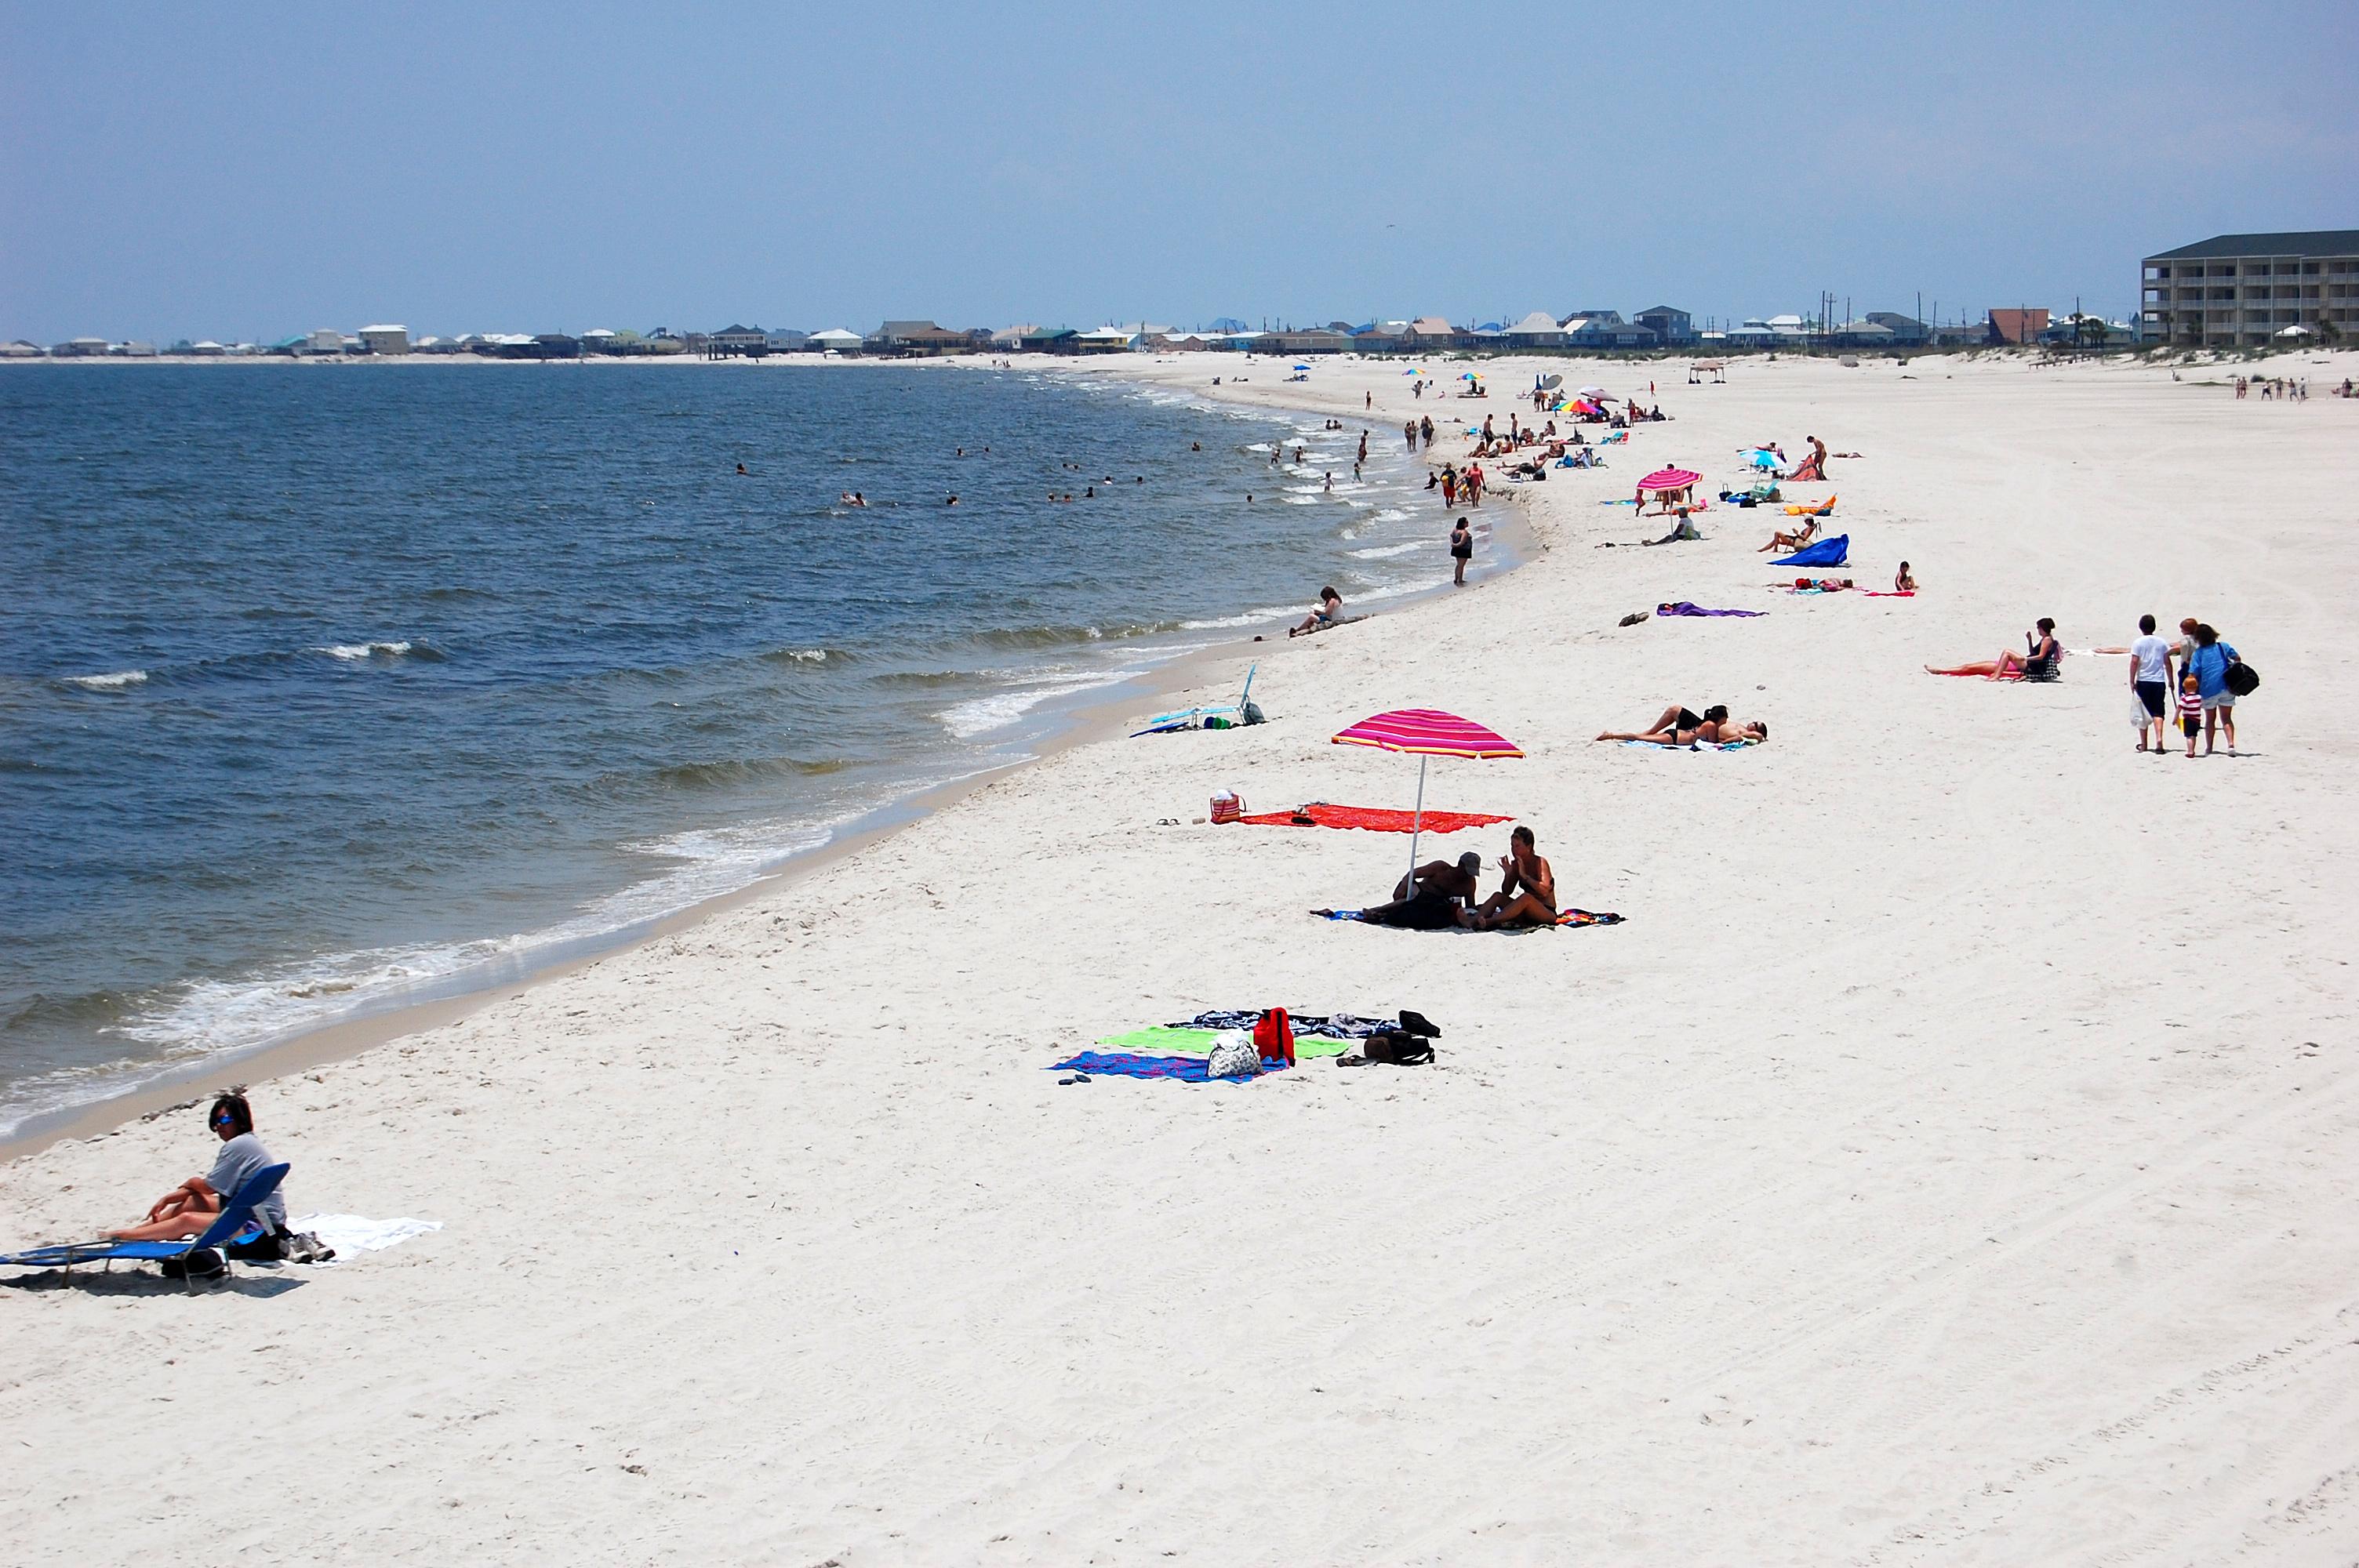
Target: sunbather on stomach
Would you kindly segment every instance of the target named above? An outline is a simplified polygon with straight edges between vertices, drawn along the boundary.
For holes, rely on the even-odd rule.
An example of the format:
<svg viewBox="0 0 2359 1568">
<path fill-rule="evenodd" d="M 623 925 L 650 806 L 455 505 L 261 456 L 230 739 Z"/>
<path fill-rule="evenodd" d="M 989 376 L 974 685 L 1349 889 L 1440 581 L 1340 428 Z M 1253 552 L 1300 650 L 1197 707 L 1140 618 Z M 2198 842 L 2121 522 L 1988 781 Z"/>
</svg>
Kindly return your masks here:
<svg viewBox="0 0 2359 1568">
<path fill-rule="evenodd" d="M 243 1094 L 219 1096 L 208 1114 L 208 1125 L 224 1144 L 207 1176 L 192 1176 L 156 1202 L 144 1223 L 109 1232 L 112 1238 L 126 1240 L 175 1240 L 201 1234 L 211 1224 L 232 1195 L 258 1171 L 276 1163 L 253 1130 L 252 1112 Z M 255 1213 L 269 1225 L 283 1230 L 287 1216 L 285 1198 L 275 1191 Z"/>
<path fill-rule="evenodd" d="M 1554 924 L 1558 913 L 1552 870 L 1548 861 L 1537 855 L 1535 836 L 1527 827 L 1518 826 L 1511 832 L 1511 850 L 1498 861 L 1505 878 L 1500 891 L 1460 915 L 1461 924 L 1470 929 L 1483 931 Z"/>
<path fill-rule="evenodd" d="M 1725 705 L 1712 705 L 1700 716 L 1681 705 L 1667 708 L 1649 730 L 1637 732 L 1602 731 L 1595 739 L 1600 741 L 1633 741 L 1668 746 L 1686 746 L 1696 743 L 1767 742 L 1767 727 L 1762 721 L 1734 722 Z"/>
</svg>

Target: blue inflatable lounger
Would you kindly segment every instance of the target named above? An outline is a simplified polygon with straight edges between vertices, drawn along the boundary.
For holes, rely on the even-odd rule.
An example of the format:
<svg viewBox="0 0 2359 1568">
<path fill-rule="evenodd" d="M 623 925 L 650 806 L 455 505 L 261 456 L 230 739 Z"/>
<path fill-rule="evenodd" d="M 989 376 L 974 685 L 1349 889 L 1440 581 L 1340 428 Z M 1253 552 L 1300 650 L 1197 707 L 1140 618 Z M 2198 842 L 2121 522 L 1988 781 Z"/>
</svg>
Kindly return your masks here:
<svg viewBox="0 0 2359 1568">
<path fill-rule="evenodd" d="M 1818 541 L 1790 555 L 1773 558 L 1771 565 L 1780 567 L 1843 567 L 1847 562 L 1848 534 Z"/>
</svg>

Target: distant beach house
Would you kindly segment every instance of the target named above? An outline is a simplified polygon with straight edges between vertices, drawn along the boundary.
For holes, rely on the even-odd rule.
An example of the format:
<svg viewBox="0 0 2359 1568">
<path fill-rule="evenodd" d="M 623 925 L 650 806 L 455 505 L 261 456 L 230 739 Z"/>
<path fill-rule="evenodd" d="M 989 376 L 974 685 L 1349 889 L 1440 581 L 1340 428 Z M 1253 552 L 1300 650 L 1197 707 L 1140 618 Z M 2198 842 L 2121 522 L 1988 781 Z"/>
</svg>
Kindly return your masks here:
<svg viewBox="0 0 2359 1568">
<path fill-rule="evenodd" d="M 714 359 L 743 357 L 762 358 L 769 352 L 768 337 L 762 328 L 732 323 L 729 327 L 706 335 L 704 351 L 708 358 Z"/>
<path fill-rule="evenodd" d="M 38 345 L 21 339 L 0 344 L 0 357 L 12 358 L 26 358 L 41 357 L 47 352 Z"/>
<path fill-rule="evenodd" d="M 2045 308 L 1994 308 L 1987 313 L 1987 341 L 1994 345 L 2021 345 L 2035 341 L 2049 326 L 2049 311 Z"/>
<path fill-rule="evenodd" d="M 768 351 L 773 353 L 788 353 L 803 351 L 809 341 L 809 334 L 799 330 L 769 330 L 766 334 Z"/>
<path fill-rule="evenodd" d="M 811 332 L 806 343 L 810 349 L 822 352 L 856 353 L 861 350 L 864 341 L 860 334 L 841 328 Z"/>
<path fill-rule="evenodd" d="M 1690 313 L 1667 306 L 1658 306 L 1636 313 L 1633 320 L 1652 332 L 1658 344 L 1667 347 L 1686 347 L 1697 341 Z"/>
<path fill-rule="evenodd" d="M 1353 345 L 1347 331 L 1328 328 L 1289 329 L 1264 332 L 1253 341 L 1252 352 L 1290 356 L 1349 352 Z"/>
<path fill-rule="evenodd" d="M 871 353 L 893 357 L 933 357 L 973 351 L 977 344 L 967 334 L 944 329 L 929 319 L 886 320 L 877 331 L 864 340 L 862 346 Z"/>
<path fill-rule="evenodd" d="M 374 354 L 402 355 L 411 352 L 411 343 L 405 325 L 381 325 L 364 326 L 357 335 L 364 351 Z"/>
<path fill-rule="evenodd" d="M 1652 329 L 1623 319 L 1618 311 L 1607 309 L 1580 313 L 1564 322 L 1565 341 L 1571 347 L 1587 350 L 1612 351 L 1654 348 L 1659 343 Z"/>
<path fill-rule="evenodd" d="M 580 344 L 583 355 L 613 355 L 620 352 L 618 334 L 613 330 L 602 328 L 588 330 L 580 335 Z"/>
<path fill-rule="evenodd" d="M 1071 327 L 1038 327 L 1026 331 L 1018 341 L 1023 351 L 1070 354 L 1079 352 L 1078 341 L 1079 334 Z"/>
<path fill-rule="evenodd" d="M 1443 351 L 1463 346 L 1460 330 L 1440 316 L 1429 316 L 1410 320 L 1403 336 L 1403 347 L 1411 351 Z"/>
<path fill-rule="evenodd" d="M 1546 312 L 1534 311 L 1505 329 L 1507 346 L 1516 350 L 1555 349 L 1563 347 L 1567 341 L 1566 333 L 1555 317 Z"/>
<path fill-rule="evenodd" d="M 1864 319 L 1883 327 L 1891 334 L 1890 341 L 1893 346 L 1911 347 L 1923 345 L 1930 340 L 1931 330 L 1925 322 L 1899 312 L 1870 311 Z"/>
<path fill-rule="evenodd" d="M 118 357 L 137 358 L 147 358 L 158 357 L 158 351 L 152 341 L 134 340 L 112 347 L 108 352 Z"/>
<path fill-rule="evenodd" d="M 1106 353 L 1129 351 L 1138 335 L 1126 327 L 1107 325 L 1081 331 L 1075 334 L 1076 351 L 1082 353 Z"/>
<path fill-rule="evenodd" d="M 80 337 L 54 346 L 51 351 L 53 357 L 102 357 L 107 354 L 110 346 L 106 339 L 100 338 Z"/>
</svg>

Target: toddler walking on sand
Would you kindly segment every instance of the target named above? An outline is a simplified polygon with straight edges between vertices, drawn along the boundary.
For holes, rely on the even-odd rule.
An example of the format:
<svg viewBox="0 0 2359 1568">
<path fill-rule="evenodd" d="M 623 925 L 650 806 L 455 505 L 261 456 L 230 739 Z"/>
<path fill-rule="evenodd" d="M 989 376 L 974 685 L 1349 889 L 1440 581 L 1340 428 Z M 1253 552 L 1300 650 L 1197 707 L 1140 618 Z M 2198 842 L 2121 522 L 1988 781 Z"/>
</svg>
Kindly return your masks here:
<svg viewBox="0 0 2359 1568">
<path fill-rule="evenodd" d="M 2196 743 L 2202 728 L 2203 708 L 2199 677 L 2191 673 L 2183 676 L 2178 699 L 2178 710 L 2186 741 L 2186 756 L 2191 761 L 2196 754 Z"/>
</svg>

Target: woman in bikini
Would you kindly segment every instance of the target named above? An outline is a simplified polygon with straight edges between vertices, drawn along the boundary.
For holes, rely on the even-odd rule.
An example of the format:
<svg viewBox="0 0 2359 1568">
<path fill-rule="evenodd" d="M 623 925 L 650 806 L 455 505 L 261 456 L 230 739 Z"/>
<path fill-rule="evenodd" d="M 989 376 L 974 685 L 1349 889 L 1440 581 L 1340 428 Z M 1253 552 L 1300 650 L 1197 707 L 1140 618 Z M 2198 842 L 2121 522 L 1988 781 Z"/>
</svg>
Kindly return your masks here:
<svg viewBox="0 0 2359 1568">
<path fill-rule="evenodd" d="M 2058 676 L 2063 650 L 2055 636 L 2055 623 L 2051 618 L 2042 617 L 2037 622 L 2037 631 L 2027 634 L 2029 654 L 2003 653 L 1997 658 L 1943 668 L 1924 666 L 1928 673 L 1942 676 L 1977 676 L 1994 679 L 2052 680 Z"/>
<path fill-rule="evenodd" d="M 1498 860 L 1504 878 L 1500 891 L 1459 915 L 1460 924 L 1469 929 L 1481 931 L 1554 924 L 1559 911 L 1549 862 L 1537 855 L 1535 836 L 1527 827 L 1518 826 L 1512 830 L 1510 853 Z"/>
<path fill-rule="evenodd" d="M 1667 746 L 1741 742 L 1764 743 L 1767 737 L 1766 723 L 1756 721 L 1734 722 L 1725 705 L 1713 705 L 1700 716 L 1682 706 L 1668 707 L 1650 729 L 1641 732 L 1603 732 L 1594 739 L 1600 741 L 1633 741 Z"/>
</svg>

